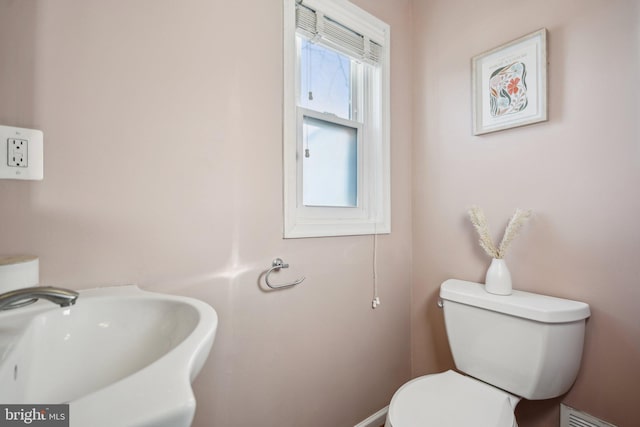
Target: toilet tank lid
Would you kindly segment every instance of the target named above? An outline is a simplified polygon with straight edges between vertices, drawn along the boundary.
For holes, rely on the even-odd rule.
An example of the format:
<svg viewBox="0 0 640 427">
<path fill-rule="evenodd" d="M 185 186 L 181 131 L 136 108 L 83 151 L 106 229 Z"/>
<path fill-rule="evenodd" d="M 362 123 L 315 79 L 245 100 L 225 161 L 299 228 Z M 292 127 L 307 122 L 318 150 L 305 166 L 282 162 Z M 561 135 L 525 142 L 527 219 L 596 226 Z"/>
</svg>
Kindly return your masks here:
<svg viewBox="0 0 640 427">
<path fill-rule="evenodd" d="M 449 279 L 442 283 L 439 296 L 443 299 L 502 313 L 545 323 L 564 323 L 582 320 L 590 317 L 590 310 L 588 304 L 581 302 L 560 298 L 515 290 L 509 296 L 496 295 L 486 292 L 482 284 L 454 279 Z"/>
</svg>

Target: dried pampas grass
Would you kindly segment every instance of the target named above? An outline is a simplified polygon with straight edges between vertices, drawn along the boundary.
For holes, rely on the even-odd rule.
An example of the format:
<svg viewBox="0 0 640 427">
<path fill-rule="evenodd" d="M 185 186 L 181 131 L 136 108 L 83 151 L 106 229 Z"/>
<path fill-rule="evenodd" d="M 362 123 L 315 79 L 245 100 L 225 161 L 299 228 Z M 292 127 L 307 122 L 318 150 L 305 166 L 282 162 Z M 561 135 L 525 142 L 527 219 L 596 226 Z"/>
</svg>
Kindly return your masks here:
<svg viewBox="0 0 640 427">
<path fill-rule="evenodd" d="M 495 246 L 490 236 L 487 220 L 482 209 L 474 205 L 468 212 L 471 221 L 479 236 L 479 244 L 491 258 L 498 258 L 498 250 Z"/>
<path fill-rule="evenodd" d="M 493 258 L 500 259 L 504 258 L 507 249 L 518 234 L 523 226 L 533 213 L 529 210 L 516 209 L 516 210 L 510 219 L 501 242 L 498 247 L 495 246 L 490 236 L 488 224 L 485 215 L 481 208 L 474 206 L 469 209 L 468 214 L 471 221 L 479 236 L 479 243 L 486 253 Z"/>
</svg>

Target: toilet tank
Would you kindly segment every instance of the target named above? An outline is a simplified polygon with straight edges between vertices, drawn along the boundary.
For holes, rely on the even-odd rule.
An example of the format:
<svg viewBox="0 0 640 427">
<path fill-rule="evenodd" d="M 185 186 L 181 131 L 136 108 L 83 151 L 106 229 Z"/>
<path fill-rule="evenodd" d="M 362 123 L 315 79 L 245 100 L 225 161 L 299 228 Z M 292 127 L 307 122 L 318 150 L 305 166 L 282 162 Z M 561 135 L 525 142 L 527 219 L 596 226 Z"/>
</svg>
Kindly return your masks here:
<svg viewBox="0 0 640 427">
<path fill-rule="evenodd" d="M 580 366 L 583 349 L 586 319 L 590 316 L 589 306 L 585 303 L 515 290 L 509 296 L 495 295 L 485 292 L 483 284 L 451 279 L 441 285 L 440 296 L 443 307 L 447 335 L 456 366 L 462 372 L 514 394 L 532 400 L 553 398 L 567 392 L 575 380 Z"/>
</svg>

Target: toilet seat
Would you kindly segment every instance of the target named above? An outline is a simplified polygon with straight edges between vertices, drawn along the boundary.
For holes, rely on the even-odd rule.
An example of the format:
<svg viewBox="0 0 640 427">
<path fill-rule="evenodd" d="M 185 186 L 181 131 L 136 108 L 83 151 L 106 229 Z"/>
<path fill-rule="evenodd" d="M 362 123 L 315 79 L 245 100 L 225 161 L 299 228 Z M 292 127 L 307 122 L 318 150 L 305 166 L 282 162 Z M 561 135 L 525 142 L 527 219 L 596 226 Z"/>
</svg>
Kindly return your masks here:
<svg viewBox="0 0 640 427">
<path fill-rule="evenodd" d="M 516 427 L 514 409 L 519 399 L 515 396 L 470 377 L 465 376 L 450 370 L 442 373 L 423 376 L 410 381 L 402 386 L 394 395 L 390 404 L 386 427 L 467 427 L 472 426 L 495 427 Z"/>
</svg>

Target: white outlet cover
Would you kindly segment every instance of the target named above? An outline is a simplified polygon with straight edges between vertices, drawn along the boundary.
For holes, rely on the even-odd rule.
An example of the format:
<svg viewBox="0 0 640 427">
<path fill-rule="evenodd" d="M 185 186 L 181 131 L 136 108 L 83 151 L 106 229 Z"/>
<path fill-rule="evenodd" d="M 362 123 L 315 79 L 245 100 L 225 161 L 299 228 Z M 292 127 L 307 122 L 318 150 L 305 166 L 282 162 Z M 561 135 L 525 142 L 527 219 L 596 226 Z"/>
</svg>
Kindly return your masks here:
<svg viewBox="0 0 640 427">
<path fill-rule="evenodd" d="M 39 180 L 43 180 L 43 132 L 39 130 L 13 127 L 0 125 L 0 179 Z"/>
</svg>

